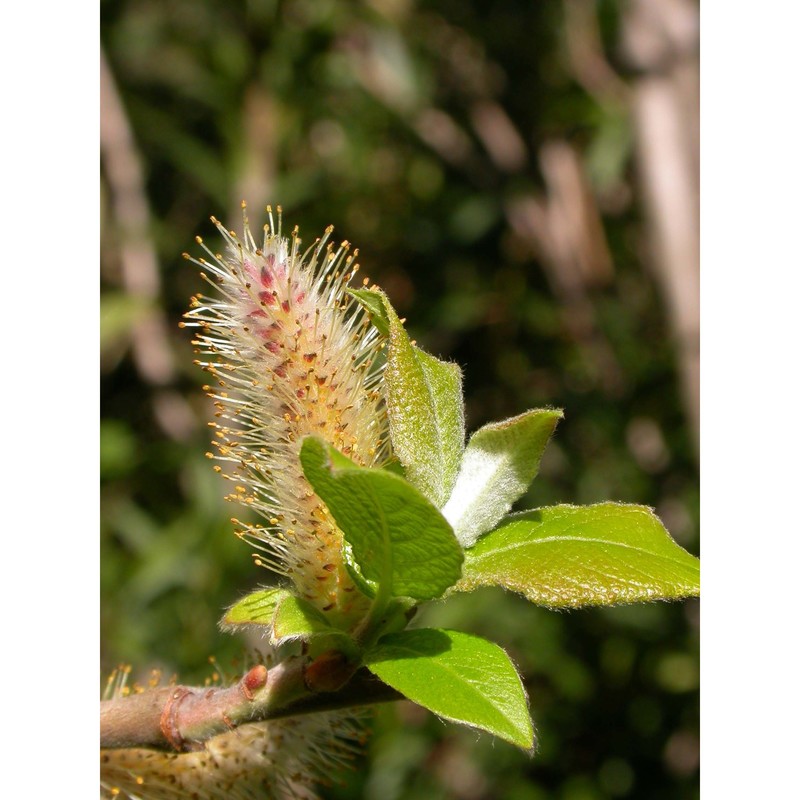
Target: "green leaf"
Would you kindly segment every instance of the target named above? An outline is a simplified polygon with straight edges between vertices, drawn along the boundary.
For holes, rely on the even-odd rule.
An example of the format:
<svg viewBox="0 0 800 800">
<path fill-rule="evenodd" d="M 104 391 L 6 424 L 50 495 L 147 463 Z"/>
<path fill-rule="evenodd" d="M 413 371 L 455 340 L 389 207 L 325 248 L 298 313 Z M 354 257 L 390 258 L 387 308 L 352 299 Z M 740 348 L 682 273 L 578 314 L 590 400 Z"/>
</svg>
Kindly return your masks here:
<svg viewBox="0 0 800 800">
<path fill-rule="evenodd" d="M 455 364 L 443 362 L 421 350 L 413 344 L 385 294 L 380 290 L 356 290 L 352 293 L 368 310 L 376 327 L 389 338 L 389 343 L 385 376 L 386 396 L 392 446 L 405 469 L 408 480 L 416 486 L 439 508 L 445 504 L 455 482 L 464 447 L 464 417 L 461 369 Z"/>
<path fill-rule="evenodd" d="M 394 387 L 392 345 L 390 344 L 386 373 L 387 389 L 387 405 L 393 446 L 396 439 L 402 441 L 401 450 L 409 446 L 407 474 L 419 474 L 421 483 L 430 487 L 426 493 L 439 509 L 449 498 L 456 480 L 464 449 L 465 425 L 461 369 L 457 364 L 442 361 L 414 346 L 411 351 L 422 374 L 422 384 L 415 370 L 406 371 L 405 354 L 397 354 L 397 374 L 403 376 Z M 414 443 L 417 424 L 425 424 L 429 418 L 433 423 L 430 432 L 422 430 Z"/>
<path fill-rule="evenodd" d="M 633 505 L 604 503 L 591 506 L 556 506 L 512 515 L 496 529 L 481 539 L 465 553 L 464 577 L 455 589 L 467 592 L 479 586 L 495 585 L 521 593 L 532 602 L 549 607 L 574 607 L 681 598 L 699 595 L 699 560 L 676 544 L 650 508 Z"/>
<path fill-rule="evenodd" d="M 385 310 L 384 303 L 381 294 L 374 290 L 368 289 L 348 289 L 347 293 L 357 299 L 370 315 L 370 319 L 377 330 L 384 336 L 389 336 L 390 332 L 390 322 Z"/>
<path fill-rule="evenodd" d="M 418 491 L 401 477 L 383 470 L 359 467 L 320 439 L 308 436 L 303 443 L 300 456 L 306 477 L 332 514 L 344 537 L 361 576 L 386 594 L 424 600 L 439 597 L 460 578 L 463 553 L 449 525 L 438 510 Z"/>
<path fill-rule="evenodd" d="M 376 639 L 383 635 L 398 632 L 405 629 L 411 620 L 416 614 L 419 606 L 412 600 L 408 598 L 397 598 L 391 602 L 377 626 L 379 633 Z"/>
<path fill-rule="evenodd" d="M 381 468 L 387 471 L 389 471 L 405 479 L 405 470 L 399 460 L 393 459 L 382 465 Z"/>
<path fill-rule="evenodd" d="M 483 534 L 494 527 L 525 492 L 537 473 L 544 448 L 563 414 L 560 410 L 538 409 L 501 422 L 488 424 L 473 434 L 464 453 L 459 474 L 450 497 L 442 512 L 451 524 L 458 539 L 464 547 L 469 547 Z"/>
<path fill-rule="evenodd" d="M 415 629 L 387 635 L 366 654 L 365 663 L 366 667 L 383 681 L 409 699 L 447 719 L 485 730 L 522 748 L 529 749 L 533 747 L 533 730 L 521 681 L 510 659 L 500 647 L 481 638 L 454 631 L 433 629 Z"/>
<path fill-rule="evenodd" d="M 268 626 L 272 624 L 274 613 L 277 606 L 283 599 L 291 596 L 287 590 L 279 588 L 270 588 L 257 591 L 248 595 L 229 608 L 220 622 L 223 628 L 233 628 L 251 624 Z"/>
<path fill-rule="evenodd" d="M 290 595 L 279 602 L 274 614 L 270 641 L 273 646 L 279 646 L 289 641 L 300 639 L 314 642 L 310 652 L 318 653 L 324 650 L 333 649 L 351 656 L 356 662 L 359 657 L 355 643 L 345 632 L 332 626 L 323 613 L 307 601 L 294 595 Z"/>
<path fill-rule="evenodd" d="M 306 638 L 319 633 L 329 633 L 334 630 L 322 612 L 307 601 L 294 595 L 289 595 L 278 604 L 273 617 L 271 639 L 274 644 L 297 638 Z"/>
</svg>

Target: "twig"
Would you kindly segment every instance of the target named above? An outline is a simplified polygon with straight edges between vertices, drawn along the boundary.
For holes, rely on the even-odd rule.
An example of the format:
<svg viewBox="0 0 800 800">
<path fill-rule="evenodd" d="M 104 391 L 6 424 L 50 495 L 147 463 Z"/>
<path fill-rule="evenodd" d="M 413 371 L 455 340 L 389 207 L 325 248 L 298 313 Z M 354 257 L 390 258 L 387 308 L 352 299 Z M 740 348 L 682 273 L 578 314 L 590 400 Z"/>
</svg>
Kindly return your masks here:
<svg viewBox="0 0 800 800">
<path fill-rule="evenodd" d="M 314 692 L 306 686 L 303 660 L 295 657 L 279 664 L 268 671 L 263 665 L 254 666 L 236 685 L 225 688 L 174 686 L 164 687 L 101 702 L 101 748 L 113 749 L 134 747 L 183 752 L 200 749 L 208 739 L 247 723 L 391 701 L 403 698 L 398 693 L 378 680 L 366 670 L 359 670 L 341 690 L 334 692 Z"/>
</svg>

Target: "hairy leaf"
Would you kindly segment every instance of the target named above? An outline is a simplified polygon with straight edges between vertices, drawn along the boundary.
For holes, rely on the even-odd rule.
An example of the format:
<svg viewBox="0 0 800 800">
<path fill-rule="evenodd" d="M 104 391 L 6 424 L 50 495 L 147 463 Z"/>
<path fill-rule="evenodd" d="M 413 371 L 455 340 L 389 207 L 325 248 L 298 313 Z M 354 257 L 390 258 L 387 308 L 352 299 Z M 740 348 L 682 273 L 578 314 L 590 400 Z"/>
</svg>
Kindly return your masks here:
<svg viewBox="0 0 800 800">
<path fill-rule="evenodd" d="M 255 624 L 268 626 L 272 624 L 274 613 L 277 606 L 283 599 L 291 596 L 287 590 L 279 588 L 268 588 L 250 594 L 243 598 L 227 610 L 219 624 L 224 628 Z"/>
<path fill-rule="evenodd" d="M 539 509 L 510 516 L 496 529 L 482 538 L 465 553 L 464 577 L 455 590 L 466 591 L 485 585 L 500 586 L 521 593 L 534 603 L 550 607 L 573 607 L 680 598 L 699 595 L 699 560 L 676 544 L 651 509 L 641 506 L 611 503 L 588 506 L 565 505 Z"/>
<path fill-rule="evenodd" d="M 506 654 L 499 646 L 478 637 L 454 631 L 433 629 L 415 629 L 387 635 L 366 654 L 365 663 L 370 671 L 409 699 L 447 719 L 485 730 L 521 748 L 530 749 L 533 745 L 533 731 L 523 687 L 515 668 Z"/>
<path fill-rule="evenodd" d="M 537 473 L 544 448 L 563 414 L 560 410 L 538 409 L 501 422 L 488 424 L 473 434 L 465 451 L 454 489 L 443 511 L 462 545 L 469 548 L 482 534 L 494 527 L 525 492 Z"/>
<path fill-rule="evenodd" d="M 307 638 L 318 633 L 330 633 L 333 629 L 323 613 L 310 603 L 301 598 L 291 595 L 279 601 L 273 619 L 271 640 L 274 644 L 297 638 Z"/>
<path fill-rule="evenodd" d="M 353 290 L 353 294 L 371 314 L 373 323 L 389 340 L 385 380 L 387 405 L 393 449 L 403 465 L 408 480 L 416 486 L 439 508 L 445 504 L 454 485 L 464 447 L 464 417 L 461 369 L 455 364 L 444 362 L 424 352 L 413 344 L 385 294 L 380 290 Z"/>
<path fill-rule="evenodd" d="M 385 295 L 374 290 L 368 289 L 348 289 L 347 293 L 357 299 L 367 311 L 374 326 L 384 336 L 389 336 L 390 330 L 390 322 L 385 310 L 384 301 Z"/>
<path fill-rule="evenodd" d="M 344 536 L 351 556 L 362 578 L 376 587 L 380 585 L 393 596 L 425 600 L 439 597 L 460 578 L 463 553 L 448 523 L 437 509 L 416 489 L 401 477 L 385 470 L 359 467 L 318 438 L 307 437 L 302 444 L 301 460 L 306 477 L 331 512 Z"/>
</svg>

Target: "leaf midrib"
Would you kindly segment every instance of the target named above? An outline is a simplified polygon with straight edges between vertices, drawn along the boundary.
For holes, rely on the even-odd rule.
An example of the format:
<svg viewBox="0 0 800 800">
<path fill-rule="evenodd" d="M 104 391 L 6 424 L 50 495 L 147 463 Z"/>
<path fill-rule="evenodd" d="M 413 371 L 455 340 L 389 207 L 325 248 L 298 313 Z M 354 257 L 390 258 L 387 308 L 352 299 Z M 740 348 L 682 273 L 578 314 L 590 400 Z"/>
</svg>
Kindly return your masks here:
<svg viewBox="0 0 800 800">
<path fill-rule="evenodd" d="M 491 552 L 473 555 L 470 559 L 473 563 L 496 555 L 503 554 L 522 548 L 527 548 L 555 542 L 573 542 L 583 544 L 602 544 L 627 549 L 657 558 L 670 561 L 674 560 L 673 556 L 648 550 L 642 547 L 606 539 L 561 535 L 515 543 L 510 543 L 501 547 L 494 548 Z"/>
<path fill-rule="evenodd" d="M 385 568 L 380 580 L 381 584 L 386 584 L 378 588 L 391 594 L 393 590 L 394 559 L 393 546 L 385 513 L 382 505 L 372 485 L 368 480 L 363 482 L 373 504 L 378 510 L 381 531 L 384 544 L 384 558 Z M 355 473 L 357 480 L 359 475 Z"/>
</svg>

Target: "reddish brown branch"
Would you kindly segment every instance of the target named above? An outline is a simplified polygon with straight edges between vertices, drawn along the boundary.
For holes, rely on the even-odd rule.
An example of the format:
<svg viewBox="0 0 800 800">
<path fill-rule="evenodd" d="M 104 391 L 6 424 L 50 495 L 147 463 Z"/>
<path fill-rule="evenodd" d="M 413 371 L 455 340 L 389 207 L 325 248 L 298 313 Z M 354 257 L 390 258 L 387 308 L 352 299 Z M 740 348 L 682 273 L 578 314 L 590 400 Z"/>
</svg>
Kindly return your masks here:
<svg viewBox="0 0 800 800">
<path fill-rule="evenodd" d="M 364 670 L 359 670 L 350 682 L 338 692 L 314 692 L 308 689 L 304 676 L 303 662 L 299 659 L 291 659 L 275 666 L 269 672 L 261 665 L 254 667 L 236 684 L 228 688 L 174 686 L 161 688 L 101 702 L 101 748 L 127 748 L 134 747 L 173 751 L 188 751 L 200 748 L 206 740 L 246 723 L 390 701 L 402 698 L 399 694 Z"/>
</svg>

